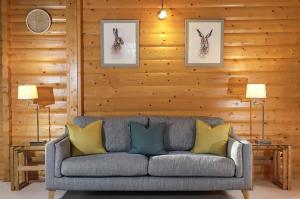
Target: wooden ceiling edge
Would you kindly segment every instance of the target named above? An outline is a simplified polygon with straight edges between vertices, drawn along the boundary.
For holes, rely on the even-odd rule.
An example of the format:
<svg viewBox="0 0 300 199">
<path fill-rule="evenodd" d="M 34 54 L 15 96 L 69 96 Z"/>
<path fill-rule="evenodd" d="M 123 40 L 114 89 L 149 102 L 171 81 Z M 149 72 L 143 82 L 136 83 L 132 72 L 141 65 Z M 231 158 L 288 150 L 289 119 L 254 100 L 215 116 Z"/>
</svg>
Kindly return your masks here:
<svg viewBox="0 0 300 199">
<path fill-rule="evenodd" d="M 2 158 L 3 170 L 2 172 L 4 176 L 2 176 L 4 181 L 9 181 L 10 176 L 9 163 L 10 162 L 9 155 L 9 149 L 11 142 L 11 132 L 12 128 L 11 119 L 11 95 L 10 82 L 11 84 L 10 75 L 9 55 L 8 30 L 8 14 L 9 0 L 1 0 L 1 25 L 2 29 L 1 33 L 2 41 L 2 61 L 1 59 L 2 65 L 2 120 L 3 126 L 2 124 L 3 143 L 2 145 L 4 153 Z"/>
</svg>

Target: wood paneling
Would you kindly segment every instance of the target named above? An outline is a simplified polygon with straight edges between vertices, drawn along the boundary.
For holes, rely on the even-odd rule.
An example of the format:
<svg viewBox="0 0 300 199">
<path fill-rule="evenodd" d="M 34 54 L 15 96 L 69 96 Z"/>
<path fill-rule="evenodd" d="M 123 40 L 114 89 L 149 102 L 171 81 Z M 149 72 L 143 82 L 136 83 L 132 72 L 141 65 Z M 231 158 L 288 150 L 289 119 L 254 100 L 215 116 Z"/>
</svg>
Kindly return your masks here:
<svg viewBox="0 0 300 199">
<path fill-rule="evenodd" d="M 2 18 L 2 36 L 6 42 L 3 49 L 7 55 L 2 61 L 3 65 L 2 70 L 2 83 L 3 109 L 3 131 L 0 135 L 1 144 L 0 153 L 3 161 L 0 162 L 0 176 L 7 179 L 8 169 L 8 150 L 5 149 L 10 145 L 37 139 L 36 138 L 36 119 L 35 106 L 26 101 L 17 100 L 17 87 L 21 84 L 34 84 L 42 86 L 50 86 L 54 88 L 55 104 L 51 105 L 50 124 L 51 138 L 56 137 L 64 132 L 64 126 L 67 120 L 67 77 L 66 32 L 66 4 L 65 0 L 28 1 L 18 0 L 3 0 L 2 3 L 7 1 L 6 10 L 2 7 L 2 16 L 6 19 Z M 52 20 L 52 24 L 48 32 L 40 35 L 31 33 L 27 28 L 25 21 L 27 13 L 34 8 L 41 8 L 46 10 L 51 16 Z M 48 109 L 40 109 L 40 135 L 43 140 L 48 140 L 48 132 L 49 128 L 48 117 Z M 8 23 L 3 25 L 6 21 Z"/>
<path fill-rule="evenodd" d="M 66 37 L 66 4 L 65 0 L 30 1 L 14 0 L 10 0 L 9 11 L 9 25 L 10 35 L 9 33 L 10 49 L 11 80 L 12 116 L 12 143 L 16 143 L 34 139 L 36 134 L 36 124 L 34 106 L 30 105 L 26 102 L 17 100 L 17 86 L 21 84 L 33 84 L 45 86 L 50 86 L 54 88 L 55 104 L 51 106 L 50 126 L 52 138 L 64 133 L 64 126 L 67 116 L 67 70 Z M 25 23 L 25 19 L 28 12 L 35 7 L 45 9 L 52 16 L 52 24 L 49 31 L 45 34 L 37 35 L 30 32 L 27 28 Z M 41 108 L 40 121 L 41 138 L 48 139 L 48 123 L 47 110 Z"/>
<path fill-rule="evenodd" d="M 68 76 L 68 107 L 67 105 L 68 113 L 68 121 L 72 121 L 74 117 L 82 114 L 81 95 L 81 54 L 81 45 L 82 43 L 81 32 L 82 0 L 67 0 L 67 15 L 66 13 L 68 23 L 67 24 L 67 50 Z"/>
<path fill-rule="evenodd" d="M 46 0 L 42 1 L 32 0 L 7 0 L 8 4 L 2 7 L 2 45 L 4 52 L 2 60 L 2 99 L 2 124 L 0 156 L 7 160 L 8 154 L 7 148 L 10 143 L 18 143 L 34 139 L 36 122 L 34 107 L 26 102 L 17 100 L 17 85 L 22 84 L 34 84 L 54 87 L 56 104 L 51 106 L 51 128 L 52 138 L 64 132 L 64 125 L 68 118 L 67 111 L 73 116 L 83 113 L 87 115 L 196 115 L 219 116 L 232 123 L 236 132 L 242 137 L 249 138 L 249 103 L 241 100 L 242 96 L 235 94 L 243 92 L 239 83 L 230 82 L 231 87 L 228 92 L 228 82 L 233 78 L 247 78 L 250 83 L 266 83 L 268 95 L 266 102 L 266 136 L 275 142 L 292 144 L 294 148 L 294 156 L 293 166 L 295 174 L 300 175 L 300 79 L 300 2 L 296 0 L 223 0 L 216 1 L 206 0 L 166 0 L 165 5 L 168 10 L 168 18 L 162 22 L 157 19 L 156 14 L 161 5 L 161 0 Z M 100 27 L 98 22 L 102 19 L 140 19 L 140 68 L 104 68 L 100 66 Z M 224 67 L 184 67 L 184 49 L 185 43 L 184 20 L 192 18 L 209 19 L 225 19 Z M 26 29 L 25 18 L 27 13 L 34 8 L 44 8 L 50 13 L 53 23 L 49 31 L 41 35 L 35 35 Z M 261 128 L 261 116 L 260 107 L 253 107 L 253 136 L 258 138 Z M 47 112 L 41 109 L 40 120 L 41 136 L 46 139 L 48 135 Z M 269 168 L 257 167 L 254 172 L 258 176 L 269 174 Z M 0 179 L 7 173 L 6 162 L 0 161 Z"/>
<path fill-rule="evenodd" d="M 9 62 L 9 41 L 8 20 L 8 0 L 2 0 L 1 3 L 1 38 L 2 44 L 1 49 L 2 47 L 1 74 L 2 72 L 1 78 L 2 96 L 1 94 L 2 100 L 1 107 L 2 115 L 1 124 L 1 131 L 0 141 L 1 145 L 0 148 L 2 160 L 0 163 L 0 178 L 4 180 L 9 180 L 9 145 L 11 141 L 11 118 L 10 83 L 10 76 L 11 72 Z"/>
<path fill-rule="evenodd" d="M 168 18 L 160 22 L 156 17 L 157 11 L 160 7 L 160 0 L 149 1 L 145 0 L 84 0 L 83 5 L 83 21 L 82 25 L 83 53 L 83 65 L 84 115 L 134 115 L 138 114 L 157 115 L 200 115 L 219 116 L 232 123 L 236 132 L 243 137 L 249 138 L 249 102 L 241 102 L 241 96 L 228 93 L 228 82 L 230 78 L 248 78 L 249 83 L 266 83 L 268 95 L 266 102 L 266 136 L 275 142 L 292 144 L 294 148 L 294 173 L 300 175 L 300 89 L 300 2 L 296 0 L 222 0 L 218 1 L 204 0 L 195 1 L 171 0 L 165 1 L 168 12 Z M 140 19 L 140 68 L 113 68 L 105 69 L 100 66 L 100 50 L 99 39 L 101 35 L 99 23 L 100 19 Z M 212 18 L 225 20 L 225 31 L 224 51 L 225 63 L 224 67 L 184 67 L 184 42 L 185 36 L 184 19 L 197 18 L 203 19 Z M 254 107 L 253 114 L 253 135 L 258 138 L 261 128 L 261 113 L 260 107 Z M 256 168 L 255 172 L 258 176 L 269 173 L 267 168 Z M 237 86 L 232 88 L 238 91 L 241 87 Z"/>
<path fill-rule="evenodd" d="M 1 37 L 0 38 L 0 60 L 1 60 L 0 65 L 0 69 L 1 81 L 0 79 L 1 89 L 2 87 L 2 52 L 3 54 L 2 47 L 3 49 L 2 44 L 3 37 L 2 34 L 2 15 L 1 13 L 0 15 L 0 22 L 1 24 L 0 29 L 0 33 Z M 3 106 L 2 93 L 0 96 L 0 105 L 1 103 L 0 110 L 0 116 L 1 114 L 0 123 L 0 145 L 2 146 L 4 145 L 3 140 L 4 142 L 3 132 L 2 127 L 3 129 L 2 123 L 3 125 L 2 118 L 2 112 Z M 3 180 L 4 176 L 4 166 L 5 166 L 3 162 L 1 162 L 0 165 L 0 180 Z M 1 158 L 4 154 L 3 147 L 0 147 L 0 156 Z M 1 10 L 3 6 L 1 1 L 1 8 Z M 2 9 L 1 12 L 2 13 Z"/>
</svg>

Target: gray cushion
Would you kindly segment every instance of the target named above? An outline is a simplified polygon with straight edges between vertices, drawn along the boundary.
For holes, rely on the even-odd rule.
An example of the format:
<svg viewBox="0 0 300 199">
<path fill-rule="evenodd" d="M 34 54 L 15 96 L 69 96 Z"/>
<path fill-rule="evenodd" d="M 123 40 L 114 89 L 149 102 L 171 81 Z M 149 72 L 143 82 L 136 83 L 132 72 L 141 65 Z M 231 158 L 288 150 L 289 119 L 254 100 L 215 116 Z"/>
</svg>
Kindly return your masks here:
<svg viewBox="0 0 300 199">
<path fill-rule="evenodd" d="M 125 152 L 129 151 L 130 147 L 130 141 L 131 143 L 129 128 L 128 126 L 130 121 L 137 122 L 146 125 L 148 121 L 147 117 L 140 116 L 136 117 L 98 117 L 84 116 L 80 116 L 82 117 L 77 117 L 74 119 L 74 123 L 81 126 L 82 127 L 86 126 L 88 124 L 97 120 L 103 120 L 104 140 L 106 150 L 110 152 Z"/>
<path fill-rule="evenodd" d="M 195 120 L 191 118 L 183 117 L 150 117 L 149 120 L 150 125 L 156 124 L 159 123 L 166 123 L 167 125 L 164 138 L 164 143 L 166 150 L 189 150 L 193 147 L 195 134 Z"/>
<path fill-rule="evenodd" d="M 65 159 L 62 163 L 61 169 L 61 173 L 65 176 L 90 177 L 116 176 L 142 176 L 147 175 L 148 158 L 145 156 L 137 154 L 130 154 L 122 152 L 117 152 L 113 153 L 101 154 L 84 156 L 72 157 Z"/>
<path fill-rule="evenodd" d="M 233 160 L 229 158 L 219 156 L 199 154 L 194 154 L 190 152 L 171 152 L 167 155 L 154 156 L 150 158 L 148 167 L 148 171 L 149 175 L 154 176 L 185 176 L 218 177 L 233 177 L 235 174 L 235 164 Z"/>
<path fill-rule="evenodd" d="M 224 123 L 223 119 L 212 117 L 174 117 L 152 116 L 153 117 L 149 117 L 149 121 L 150 125 L 157 123 L 165 123 L 168 125 L 167 126 L 164 138 L 164 142 L 166 150 L 191 150 L 194 144 L 195 136 L 195 128 L 196 119 L 199 119 L 204 121 L 212 126 L 216 126 L 216 125 Z"/>
<path fill-rule="evenodd" d="M 201 117 L 194 118 L 197 119 L 201 120 L 205 122 L 211 126 L 214 127 L 216 126 L 224 123 L 224 120 L 222 118 L 214 117 L 201 116 Z"/>
</svg>

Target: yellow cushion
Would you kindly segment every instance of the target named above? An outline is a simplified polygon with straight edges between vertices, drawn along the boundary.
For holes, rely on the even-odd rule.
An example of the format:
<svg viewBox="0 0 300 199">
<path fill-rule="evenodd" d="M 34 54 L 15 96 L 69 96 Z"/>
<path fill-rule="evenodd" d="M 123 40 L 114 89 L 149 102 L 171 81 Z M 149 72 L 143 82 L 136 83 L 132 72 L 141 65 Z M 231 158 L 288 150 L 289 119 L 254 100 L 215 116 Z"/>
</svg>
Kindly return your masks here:
<svg viewBox="0 0 300 199">
<path fill-rule="evenodd" d="M 192 152 L 195 153 L 212 154 L 222 156 L 226 156 L 227 152 L 227 145 L 229 134 L 231 128 L 230 124 L 224 124 L 216 126 L 213 128 L 209 125 L 201 120 L 197 120 L 196 125 L 196 135 L 194 147 L 193 146 Z"/>
<path fill-rule="evenodd" d="M 67 126 L 69 133 L 69 138 L 72 144 L 72 156 L 87 155 L 91 154 L 106 153 L 106 151 L 103 146 L 102 139 L 102 121 L 95 121 L 95 122 L 88 124 L 86 127 L 82 128 L 79 126 L 72 124 L 67 124 Z"/>
</svg>

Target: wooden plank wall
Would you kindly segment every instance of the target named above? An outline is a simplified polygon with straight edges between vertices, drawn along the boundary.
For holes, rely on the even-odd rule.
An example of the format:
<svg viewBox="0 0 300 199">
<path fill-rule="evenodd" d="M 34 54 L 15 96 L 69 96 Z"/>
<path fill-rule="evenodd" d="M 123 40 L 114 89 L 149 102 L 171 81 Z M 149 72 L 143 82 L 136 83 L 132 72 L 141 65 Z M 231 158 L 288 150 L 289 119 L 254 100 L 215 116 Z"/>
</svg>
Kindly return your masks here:
<svg viewBox="0 0 300 199">
<path fill-rule="evenodd" d="M 17 86 L 21 84 L 34 84 L 42 86 L 50 86 L 54 88 L 55 104 L 51 106 L 51 114 L 50 118 L 51 132 L 51 136 L 55 137 L 63 133 L 67 115 L 66 105 L 67 103 L 67 82 L 66 51 L 66 4 L 65 0 L 48 0 L 44 1 L 28 0 L 10 0 L 8 9 L 9 13 L 9 40 L 10 46 L 9 50 L 11 73 L 11 88 L 12 134 L 11 141 L 13 144 L 37 139 L 36 138 L 36 119 L 35 106 L 25 101 L 17 100 Z M 30 32 L 26 26 L 25 19 L 28 12 L 35 8 L 41 8 L 49 12 L 52 18 L 52 24 L 49 31 L 45 34 L 38 35 Z M 42 109 L 40 116 L 40 130 L 42 139 L 48 140 L 48 113 L 46 109 Z"/>
<path fill-rule="evenodd" d="M 239 96 L 228 94 L 228 82 L 230 78 L 247 78 L 250 83 L 266 83 L 268 98 L 266 102 L 266 136 L 274 142 L 293 144 L 294 150 L 294 173 L 300 175 L 300 99 L 300 2 L 296 0 L 194 0 L 166 0 L 165 4 L 168 9 L 168 18 L 164 21 L 160 21 L 156 18 L 156 14 L 161 4 L 161 0 L 83 0 L 83 69 L 84 115 L 134 115 L 138 114 L 165 115 L 195 115 L 218 116 L 233 124 L 235 131 L 243 137 L 249 138 L 249 103 L 240 101 Z M 100 35 L 99 19 L 140 19 L 140 67 L 123 69 L 117 68 L 106 69 L 99 67 L 100 59 L 99 41 Z M 184 41 L 185 37 L 184 20 L 197 18 L 204 19 L 225 19 L 225 67 L 196 67 L 192 68 L 184 66 Z M 254 107 L 253 115 L 253 133 L 257 138 L 261 129 L 261 113 L 259 107 Z M 256 168 L 255 172 L 257 176 L 269 173 L 269 168 Z"/>
<path fill-rule="evenodd" d="M 0 88 L 2 88 L 2 33 L 2 16 L 0 13 L 0 24 L 1 22 L 0 31 L 0 64 Z M 0 145 L 3 146 L 4 142 L 3 143 L 4 139 L 2 128 L 2 110 L 2 93 L 0 96 L 0 105 L 1 103 L 0 110 Z M 4 166 L 4 161 L 1 161 L 0 164 L 0 180 L 3 180 L 4 176 L 4 169 L 3 169 L 5 165 Z M 3 147 L 0 147 L 0 157 L 3 157 L 4 153 L 4 151 Z M 1 7 L 2 9 L 2 6 L 0 2 Z"/>
<path fill-rule="evenodd" d="M 1 40 L 2 44 L 1 47 L 2 51 L 1 58 L 2 58 L 1 63 L 1 92 L 2 90 L 1 97 L 2 100 L 1 107 L 2 112 L 1 117 L 1 134 L 0 138 L 1 146 L 0 146 L 2 153 L 1 158 L 0 169 L 2 173 L 1 175 L 1 179 L 7 181 L 9 177 L 9 146 L 11 139 L 10 140 L 11 134 L 11 114 L 10 91 L 10 74 L 9 59 L 9 55 L 8 48 L 9 50 L 8 27 L 8 0 L 2 0 L 1 3 Z"/>
</svg>

